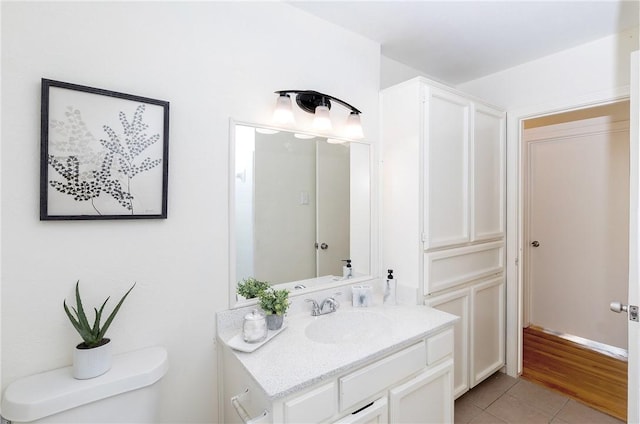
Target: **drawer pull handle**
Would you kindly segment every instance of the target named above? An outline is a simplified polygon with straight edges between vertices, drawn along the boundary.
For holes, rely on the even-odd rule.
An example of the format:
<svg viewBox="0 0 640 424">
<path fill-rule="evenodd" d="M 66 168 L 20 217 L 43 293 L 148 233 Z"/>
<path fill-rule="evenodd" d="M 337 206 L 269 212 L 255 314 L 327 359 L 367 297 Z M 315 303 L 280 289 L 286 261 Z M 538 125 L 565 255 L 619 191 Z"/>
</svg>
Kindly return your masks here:
<svg viewBox="0 0 640 424">
<path fill-rule="evenodd" d="M 268 411 L 264 410 L 259 416 L 253 418 L 249 415 L 244 407 L 240 402 L 247 397 L 249 393 L 248 387 L 244 392 L 231 398 L 231 403 L 234 408 L 239 416 L 245 424 L 257 424 L 268 416 Z"/>
<path fill-rule="evenodd" d="M 357 410 L 352 413 L 352 415 L 355 415 L 368 408 L 375 404 L 373 403 L 375 402 L 370 402 L 370 403 Z"/>
</svg>

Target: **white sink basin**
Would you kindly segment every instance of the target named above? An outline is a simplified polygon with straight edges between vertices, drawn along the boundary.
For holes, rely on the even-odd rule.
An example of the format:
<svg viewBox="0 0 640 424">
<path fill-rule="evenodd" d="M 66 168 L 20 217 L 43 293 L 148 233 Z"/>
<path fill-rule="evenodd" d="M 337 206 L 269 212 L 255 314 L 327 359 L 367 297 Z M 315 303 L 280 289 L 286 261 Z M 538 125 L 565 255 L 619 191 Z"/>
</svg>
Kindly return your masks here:
<svg viewBox="0 0 640 424">
<path fill-rule="evenodd" d="M 361 309 L 343 311 L 339 310 L 336 312 L 318 317 L 306 327 L 305 334 L 310 340 L 321 343 L 332 344 L 359 343 L 371 339 L 382 334 L 389 334 L 392 330 L 391 323 L 388 318 L 377 313 Z"/>
</svg>

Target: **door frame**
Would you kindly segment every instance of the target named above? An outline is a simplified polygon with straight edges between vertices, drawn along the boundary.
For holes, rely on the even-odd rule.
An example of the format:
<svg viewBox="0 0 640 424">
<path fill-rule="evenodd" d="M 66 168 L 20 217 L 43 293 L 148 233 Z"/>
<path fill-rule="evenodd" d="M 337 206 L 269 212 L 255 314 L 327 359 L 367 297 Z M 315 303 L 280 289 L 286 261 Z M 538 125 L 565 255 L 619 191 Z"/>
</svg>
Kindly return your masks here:
<svg viewBox="0 0 640 424">
<path fill-rule="evenodd" d="M 522 328 L 531 324 L 540 325 L 540 322 L 532 322 L 531 317 L 533 306 L 533 287 L 537 284 L 532 281 L 532 266 L 527 266 L 531 264 L 534 249 L 530 244 L 532 239 L 539 237 L 532 234 L 532 222 L 534 215 L 532 211 L 532 188 L 535 180 L 533 176 L 532 157 L 534 146 L 541 144 L 558 147 L 577 140 L 582 141 L 586 138 L 600 136 L 605 133 L 609 135 L 625 132 L 629 134 L 629 121 L 612 122 L 604 116 L 582 117 L 560 123 L 555 123 L 547 127 L 534 128 L 522 131 L 522 170 L 523 239 L 521 260 L 523 275 L 523 310 L 522 314 L 523 318 Z M 596 342 L 599 338 L 595 337 L 587 337 L 588 341 L 618 355 L 626 355 L 627 349 L 618 346 L 623 346 L 625 340 L 618 340 L 620 344 L 612 345 Z M 620 320 L 608 315 L 612 312 L 608 309 L 600 311 L 602 318 Z M 619 324 L 609 323 L 615 327 L 609 330 L 620 330 Z M 630 152 L 625 156 L 620 158 L 627 162 L 630 158 Z M 624 284 L 625 292 L 628 285 L 628 279 L 617 284 Z M 625 190 L 624 195 L 629 200 L 629 191 Z M 525 140 L 524 135 L 527 131 L 531 131 Z M 593 107 L 579 108 L 588 111 Z M 574 336 L 584 336 L 580 333 L 573 333 Z M 626 341 L 627 332 L 625 327 L 624 336 Z M 607 102 L 608 105 L 618 104 L 614 102 Z M 628 252 L 623 258 L 628 261 Z M 627 235 L 630 230 L 627 223 Z M 629 266 L 625 272 L 628 276 Z M 627 205 L 625 212 L 630 211 Z M 629 181 L 629 175 L 624 180 Z M 553 330 L 562 330 L 554 327 Z M 613 300 L 618 298 L 615 294 Z"/>
<path fill-rule="evenodd" d="M 522 171 L 526 169 L 523 140 L 523 124 L 525 120 L 576 110 L 599 106 L 630 99 L 630 87 L 626 86 L 615 89 L 602 91 L 578 98 L 568 99 L 534 107 L 525 108 L 507 113 L 507 121 L 506 178 L 507 182 L 506 219 L 506 325 L 506 373 L 513 377 L 518 377 L 522 371 L 522 342 L 524 279 L 523 267 L 518 262 L 523 258 L 524 228 L 524 175 Z"/>
</svg>

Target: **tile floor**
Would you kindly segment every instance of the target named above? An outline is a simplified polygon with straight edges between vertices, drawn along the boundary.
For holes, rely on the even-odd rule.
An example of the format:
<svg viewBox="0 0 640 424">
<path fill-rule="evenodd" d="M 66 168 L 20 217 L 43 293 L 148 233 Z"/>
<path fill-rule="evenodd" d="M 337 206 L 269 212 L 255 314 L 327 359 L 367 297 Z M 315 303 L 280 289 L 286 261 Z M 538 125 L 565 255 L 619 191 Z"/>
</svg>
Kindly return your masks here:
<svg viewBox="0 0 640 424">
<path fill-rule="evenodd" d="M 521 379 L 516 379 L 498 372 L 456 400 L 455 405 L 455 424 L 468 424 L 484 423 L 533 424 L 542 423 L 565 424 L 619 424 L 623 422 L 593 409 L 546 388 Z"/>
</svg>

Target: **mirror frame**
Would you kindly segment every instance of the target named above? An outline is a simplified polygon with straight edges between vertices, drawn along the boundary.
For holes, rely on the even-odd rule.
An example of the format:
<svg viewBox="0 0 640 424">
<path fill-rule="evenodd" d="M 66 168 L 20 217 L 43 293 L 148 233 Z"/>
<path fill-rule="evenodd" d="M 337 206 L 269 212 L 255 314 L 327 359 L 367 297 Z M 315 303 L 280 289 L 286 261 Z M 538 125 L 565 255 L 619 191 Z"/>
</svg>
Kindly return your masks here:
<svg viewBox="0 0 640 424">
<path fill-rule="evenodd" d="M 229 121 L 229 145 L 228 168 L 228 236 L 229 258 L 228 266 L 229 278 L 228 288 L 229 292 L 229 309 L 249 306 L 257 303 L 257 299 L 250 299 L 239 302 L 236 297 L 236 246 L 235 223 L 235 143 L 236 133 L 235 129 L 237 125 L 261 128 L 291 133 L 297 133 L 316 137 L 341 139 L 351 143 L 369 145 L 369 218 L 370 222 L 369 229 L 369 274 L 365 276 L 360 276 L 344 280 L 338 280 L 331 283 L 319 284 L 302 289 L 290 290 L 290 298 L 305 294 L 349 285 L 374 279 L 377 271 L 377 256 L 375 255 L 374 230 L 376 224 L 374 209 L 375 205 L 374 196 L 375 191 L 374 178 L 375 174 L 374 169 L 374 155 L 373 145 L 365 140 L 353 140 L 340 137 L 331 137 L 331 135 L 298 130 L 294 128 L 285 128 L 262 124 L 236 120 L 232 118 Z M 292 286 L 299 281 L 278 283 L 278 286 Z"/>
</svg>

